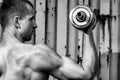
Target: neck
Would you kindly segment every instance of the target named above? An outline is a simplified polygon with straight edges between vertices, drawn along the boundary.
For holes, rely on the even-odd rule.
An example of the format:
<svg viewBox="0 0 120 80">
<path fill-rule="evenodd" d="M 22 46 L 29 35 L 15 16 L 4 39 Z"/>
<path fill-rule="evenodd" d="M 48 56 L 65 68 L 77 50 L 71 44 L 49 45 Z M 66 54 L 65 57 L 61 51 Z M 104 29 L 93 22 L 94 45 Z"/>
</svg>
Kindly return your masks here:
<svg viewBox="0 0 120 80">
<path fill-rule="evenodd" d="M 1 41 L 7 43 L 12 43 L 19 42 L 23 42 L 22 38 L 21 38 L 19 34 L 18 36 L 18 33 L 13 30 L 7 29 L 2 33 L 2 37 Z"/>
</svg>

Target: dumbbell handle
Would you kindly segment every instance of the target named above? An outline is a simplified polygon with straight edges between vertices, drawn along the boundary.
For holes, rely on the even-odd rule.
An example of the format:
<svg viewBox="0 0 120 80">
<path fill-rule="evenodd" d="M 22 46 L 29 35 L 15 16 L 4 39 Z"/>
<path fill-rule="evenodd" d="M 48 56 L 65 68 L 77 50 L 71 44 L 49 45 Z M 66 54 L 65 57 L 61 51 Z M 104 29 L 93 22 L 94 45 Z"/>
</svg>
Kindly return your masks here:
<svg viewBox="0 0 120 80">
<path fill-rule="evenodd" d="M 82 22 L 84 22 L 86 19 L 86 14 L 82 11 L 80 12 L 78 12 L 76 16 L 77 21 Z"/>
</svg>

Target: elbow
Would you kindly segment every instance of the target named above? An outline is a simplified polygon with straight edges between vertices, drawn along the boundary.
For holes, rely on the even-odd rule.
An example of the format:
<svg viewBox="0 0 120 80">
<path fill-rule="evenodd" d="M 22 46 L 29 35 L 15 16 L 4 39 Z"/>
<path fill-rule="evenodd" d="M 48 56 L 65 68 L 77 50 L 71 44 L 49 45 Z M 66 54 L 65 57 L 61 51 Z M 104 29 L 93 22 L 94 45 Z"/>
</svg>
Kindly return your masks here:
<svg viewBox="0 0 120 80">
<path fill-rule="evenodd" d="M 74 76 L 74 79 L 72 76 L 72 80 L 90 80 L 94 77 L 93 76 L 90 72 L 83 71 L 85 72 L 79 74 L 79 75 Z M 70 78 L 70 80 L 71 80 L 71 79 Z"/>
<path fill-rule="evenodd" d="M 85 71 L 84 76 L 83 74 L 83 79 L 88 80 L 90 80 L 94 78 L 97 74 L 96 72 L 90 71 Z"/>
<path fill-rule="evenodd" d="M 91 75 L 93 74 L 85 73 L 81 75 L 81 73 L 79 76 L 75 78 L 72 79 L 74 80 L 91 80 L 93 76 Z M 70 80 L 71 80 L 71 79 L 70 78 Z"/>
<path fill-rule="evenodd" d="M 99 66 L 96 62 L 95 67 L 91 68 L 90 68 L 85 69 L 84 67 L 84 73 L 83 76 L 84 74 L 84 79 L 89 80 L 93 80 L 94 77 L 98 74 L 99 70 Z"/>
<path fill-rule="evenodd" d="M 83 79 L 88 80 L 89 80 L 93 77 L 92 74 L 88 73 L 87 73 L 83 75 Z"/>
</svg>

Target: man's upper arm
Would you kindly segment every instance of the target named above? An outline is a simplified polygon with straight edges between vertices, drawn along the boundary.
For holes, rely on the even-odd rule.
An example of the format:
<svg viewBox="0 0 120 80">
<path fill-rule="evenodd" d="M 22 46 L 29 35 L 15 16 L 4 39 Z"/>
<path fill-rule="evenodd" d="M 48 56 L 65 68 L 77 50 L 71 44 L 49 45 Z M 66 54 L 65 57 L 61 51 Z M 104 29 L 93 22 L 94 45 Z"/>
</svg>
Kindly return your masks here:
<svg viewBox="0 0 120 80">
<path fill-rule="evenodd" d="M 83 71 L 85 70 L 81 67 L 83 66 L 80 66 L 74 62 L 74 61 L 69 58 L 65 57 L 62 57 L 63 62 L 62 66 L 61 66 L 58 68 L 52 71 L 51 74 L 52 75 L 57 78 L 59 79 L 66 80 L 72 79 L 73 80 L 87 79 L 88 79 L 92 76 L 91 75 L 88 70 L 88 73 L 87 71 Z"/>
<path fill-rule="evenodd" d="M 77 65 L 74 61 L 69 58 L 65 57 L 62 57 L 57 54 L 51 49 L 48 47 L 44 45 L 39 45 L 36 47 L 40 49 L 39 50 L 37 49 L 35 53 L 32 55 L 31 56 L 30 66 L 33 70 L 38 71 L 42 71 L 40 70 L 48 72 L 49 74 L 54 76 L 55 77 L 59 79 L 65 80 L 72 79 L 86 79 L 84 78 L 88 79 L 91 76 L 89 72 L 85 71 L 84 70 L 81 66 Z"/>
</svg>

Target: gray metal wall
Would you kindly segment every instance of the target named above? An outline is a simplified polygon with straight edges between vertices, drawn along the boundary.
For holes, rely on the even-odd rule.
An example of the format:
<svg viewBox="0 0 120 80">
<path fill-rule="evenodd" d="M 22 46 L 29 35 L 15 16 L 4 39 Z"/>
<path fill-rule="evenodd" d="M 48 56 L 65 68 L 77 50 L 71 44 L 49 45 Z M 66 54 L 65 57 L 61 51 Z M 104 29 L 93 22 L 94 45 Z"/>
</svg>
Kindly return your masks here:
<svg viewBox="0 0 120 80">
<path fill-rule="evenodd" d="M 120 1 L 118 0 L 30 0 L 34 5 L 36 9 L 37 13 L 36 14 L 36 20 L 38 27 L 35 31 L 32 40 L 26 43 L 35 44 L 37 44 L 41 42 L 46 44 L 51 47 L 59 54 L 63 56 L 67 56 L 70 57 L 76 61 L 78 61 L 78 56 L 81 57 L 84 51 L 84 33 L 81 32 L 77 30 L 73 27 L 69 21 L 69 18 L 68 18 L 70 10 L 76 6 L 77 5 L 85 5 L 91 7 L 97 17 L 97 25 L 93 31 L 94 33 L 94 38 L 95 42 L 99 55 L 99 66 L 100 70 L 98 75 L 96 76 L 94 80 L 120 80 L 119 74 L 120 66 L 119 56 L 120 50 L 120 41 L 119 43 L 120 37 L 120 27 L 119 29 L 120 23 Z M 51 80 L 55 79 L 51 77 L 50 80 Z"/>
</svg>

